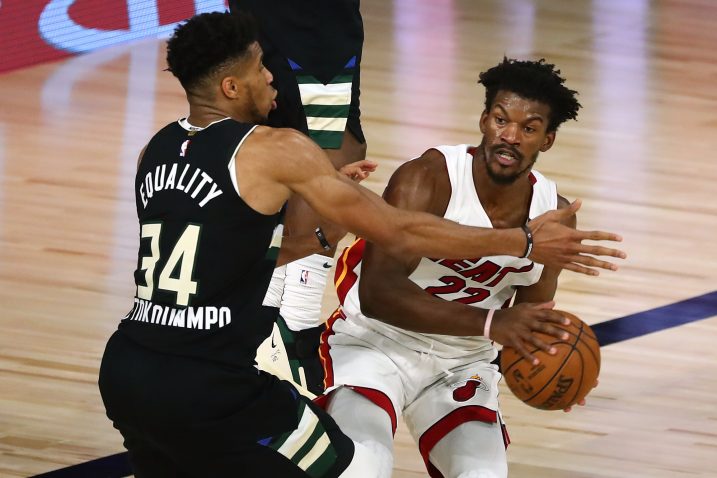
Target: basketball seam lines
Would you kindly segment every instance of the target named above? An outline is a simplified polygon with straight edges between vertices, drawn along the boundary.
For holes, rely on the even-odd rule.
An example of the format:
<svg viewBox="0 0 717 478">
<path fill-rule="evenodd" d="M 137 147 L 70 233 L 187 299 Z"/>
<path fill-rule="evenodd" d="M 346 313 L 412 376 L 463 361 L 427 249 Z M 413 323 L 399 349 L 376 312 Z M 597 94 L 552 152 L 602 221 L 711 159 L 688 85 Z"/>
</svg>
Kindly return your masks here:
<svg viewBox="0 0 717 478">
<path fill-rule="evenodd" d="M 547 380 L 546 380 L 544 385 L 534 394 L 526 399 L 525 401 L 531 400 L 543 391 L 561 371 L 565 365 L 568 359 L 576 349 L 576 346 L 580 338 L 583 333 L 583 324 L 581 321 L 579 332 L 576 336 L 575 334 L 576 340 L 571 346 L 571 351 L 566 355 L 561 364 L 557 369 L 555 373 Z"/>
</svg>

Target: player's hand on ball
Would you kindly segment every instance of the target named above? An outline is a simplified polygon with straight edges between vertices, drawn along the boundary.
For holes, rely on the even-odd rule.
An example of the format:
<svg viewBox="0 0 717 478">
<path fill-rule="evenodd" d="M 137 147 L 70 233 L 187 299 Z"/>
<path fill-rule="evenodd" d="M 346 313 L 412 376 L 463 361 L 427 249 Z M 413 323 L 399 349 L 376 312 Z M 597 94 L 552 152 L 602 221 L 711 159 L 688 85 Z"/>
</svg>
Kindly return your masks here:
<svg viewBox="0 0 717 478">
<path fill-rule="evenodd" d="M 526 345 L 531 347 L 530 352 L 539 358 L 539 364 L 525 358 L 524 353 L 513 347 L 504 347 L 501 353 L 500 368 L 506 383 L 512 392 L 527 405 L 544 410 L 567 410 L 572 406 L 585 403 L 584 399 L 596 385 L 600 369 L 600 346 L 594 331 L 578 317 L 566 311 L 553 311 L 569 319 L 569 324 L 553 323 L 549 326 L 563 329 L 569 337 L 565 338 L 535 330 L 532 332 L 541 340 L 550 344 L 549 352 L 535 345 Z M 534 308 L 553 304 L 532 304 Z"/>
<path fill-rule="evenodd" d="M 516 349 L 523 357 L 534 365 L 540 363 L 539 359 L 532 354 L 531 350 L 539 349 L 551 354 L 556 354 L 555 349 L 538 337 L 534 332 L 539 332 L 565 341 L 568 337 L 568 332 L 552 324 L 569 324 L 570 320 L 561 314 L 552 310 L 555 304 L 552 300 L 551 302 L 538 304 L 532 303 L 522 303 L 512 307 L 496 311 L 490 329 L 490 338 L 504 346 Z"/>
</svg>

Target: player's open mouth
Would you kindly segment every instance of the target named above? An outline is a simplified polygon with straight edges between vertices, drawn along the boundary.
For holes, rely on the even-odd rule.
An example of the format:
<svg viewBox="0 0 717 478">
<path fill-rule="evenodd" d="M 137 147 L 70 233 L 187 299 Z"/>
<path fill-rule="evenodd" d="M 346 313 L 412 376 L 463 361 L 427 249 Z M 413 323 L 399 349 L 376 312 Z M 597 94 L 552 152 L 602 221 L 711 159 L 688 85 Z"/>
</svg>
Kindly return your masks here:
<svg viewBox="0 0 717 478">
<path fill-rule="evenodd" d="M 506 166 L 510 166 L 516 163 L 518 159 L 512 152 L 504 150 L 500 150 L 495 152 L 495 156 L 500 164 Z"/>
</svg>

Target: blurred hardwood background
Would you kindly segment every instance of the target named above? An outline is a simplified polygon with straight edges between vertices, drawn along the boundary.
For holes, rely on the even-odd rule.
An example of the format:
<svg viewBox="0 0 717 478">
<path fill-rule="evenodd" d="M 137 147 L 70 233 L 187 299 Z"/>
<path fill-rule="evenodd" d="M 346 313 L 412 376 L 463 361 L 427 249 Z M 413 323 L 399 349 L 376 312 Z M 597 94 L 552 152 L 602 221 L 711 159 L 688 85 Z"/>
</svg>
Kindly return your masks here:
<svg viewBox="0 0 717 478">
<path fill-rule="evenodd" d="M 578 120 L 562 126 L 553 149 L 539 158 L 536 168 L 557 182 L 564 197 L 585 199 L 578 224 L 623 233 L 629 258 L 618 272 L 590 278 L 564 272 L 557 298 L 558 305 L 593 324 L 717 290 L 717 160 L 717 2 L 710 0 L 430 0 L 363 0 L 366 35 L 362 73 L 362 110 L 370 157 L 381 165 L 366 184 L 379 193 L 397 166 L 435 144 L 479 143 L 478 121 L 483 105 L 483 89 L 476 84 L 478 73 L 496 64 L 502 57 L 545 58 L 558 65 L 583 104 Z M 182 90 L 164 67 L 164 41 L 146 40 L 0 75 L 0 477 L 25 477 L 124 451 L 120 437 L 106 418 L 96 385 L 98 367 L 105 341 L 131 306 L 138 234 L 132 186 L 137 153 L 155 130 L 187 113 Z M 569 413 L 536 411 L 520 403 L 504 388 L 501 398 L 512 441 L 508 451 L 511 477 L 534 478 L 717 477 L 717 317 L 711 318 L 604 347 L 600 386 L 589 397 L 588 406 Z M 395 478 L 427 477 L 413 440 L 401 428 L 396 441 Z M 325 298 L 326 312 L 337 303 L 332 293 Z"/>
</svg>

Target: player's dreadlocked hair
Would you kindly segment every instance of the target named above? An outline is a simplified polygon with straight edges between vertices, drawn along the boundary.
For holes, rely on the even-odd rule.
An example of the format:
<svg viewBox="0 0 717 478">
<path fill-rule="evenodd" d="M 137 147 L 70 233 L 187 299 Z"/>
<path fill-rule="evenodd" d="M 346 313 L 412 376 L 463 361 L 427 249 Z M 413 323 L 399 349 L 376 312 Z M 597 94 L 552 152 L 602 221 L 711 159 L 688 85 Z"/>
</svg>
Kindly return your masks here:
<svg viewBox="0 0 717 478">
<path fill-rule="evenodd" d="M 561 124 L 569 119 L 576 119 L 578 111 L 581 106 L 576 98 L 577 92 L 564 86 L 565 79 L 560 76 L 560 70 L 555 69 L 555 65 L 547 63 L 544 58 L 537 61 L 521 61 L 504 57 L 503 61 L 496 66 L 480 74 L 478 82 L 484 85 L 486 89 L 485 107 L 487 111 L 491 109 L 498 90 L 506 90 L 517 94 L 525 98 L 542 102 L 550 106 L 550 119 L 547 130 L 549 132 L 556 131 Z"/>
<path fill-rule="evenodd" d="M 185 89 L 189 90 L 196 86 L 208 76 L 220 70 L 229 62 L 237 59 L 247 54 L 249 46 L 256 40 L 257 34 L 255 23 L 251 17 L 245 14 L 213 12 L 197 15 L 176 28 L 172 36 L 167 43 L 167 58 L 168 70 L 177 78 Z"/>
</svg>

